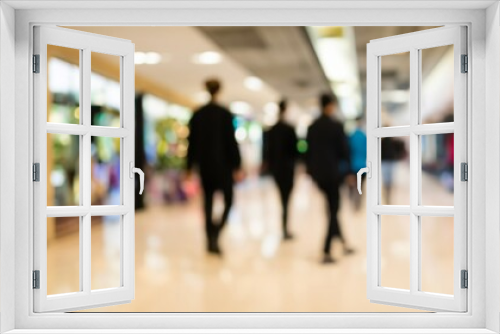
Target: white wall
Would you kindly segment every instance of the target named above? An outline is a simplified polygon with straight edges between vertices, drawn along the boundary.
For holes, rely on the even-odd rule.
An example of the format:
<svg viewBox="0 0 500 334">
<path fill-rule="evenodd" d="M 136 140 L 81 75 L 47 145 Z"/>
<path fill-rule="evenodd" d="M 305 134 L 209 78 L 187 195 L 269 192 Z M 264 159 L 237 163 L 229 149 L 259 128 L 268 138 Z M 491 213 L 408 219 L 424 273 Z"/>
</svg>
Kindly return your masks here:
<svg viewBox="0 0 500 334">
<path fill-rule="evenodd" d="M 14 245 L 12 236 L 14 235 L 15 208 L 14 201 L 15 186 L 14 172 L 15 160 L 13 143 L 15 132 L 11 121 L 15 116 L 13 99 L 6 99 L 5 96 L 14 96 L 15 42 L 15 11 L 9 6 L 4 3 L 0 3 L 0 42 L 2 46 L 0 50 L 0 223 L 0 260 L 2 268 L 10 268 L 0 272 L 0 333 L 14 328 Z"/>
<path fill-rule="evenodd" d="M 492 281 L 498 283 L 486 287 L 486 327 L 496 332 L 500 332 L 500 325 L 497 320 L 498 318 L 500 299 L 500 245 L 495 241 L 500 233 L 499 223 L 500 219 L 500 175 L 499 171 L 500 161 L 500 100 L 498 92 L 500 88 L 500 23 L 499 4 L 495 3 L 488 8 L 486 14 L 486 74 L 486 143 L 486 173 L 488 180 L 485 188 L 486 194 L 486 219 L 494 224 L 486 224 L 486 254 L 497 254 L 497 256 L 486 257 L 486 277 L 495 277 Z"/>
</svg>

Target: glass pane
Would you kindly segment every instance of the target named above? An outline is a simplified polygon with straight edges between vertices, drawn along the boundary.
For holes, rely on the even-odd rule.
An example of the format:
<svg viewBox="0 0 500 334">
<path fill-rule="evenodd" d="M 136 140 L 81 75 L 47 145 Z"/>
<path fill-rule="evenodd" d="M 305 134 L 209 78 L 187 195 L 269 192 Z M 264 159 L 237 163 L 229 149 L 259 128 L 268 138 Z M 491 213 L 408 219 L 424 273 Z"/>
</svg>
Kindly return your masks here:
<svg viewBox="0 0 500 334">
<path fill-rule="evenodd" d="M 92 223 L 91 228 L 91 287 L 92 290 L 108 288 L 121 287 L 121 216 L 94 216 L 90 219 Z"/>
<path fill-rule="evenodd" d="M 409 181 L 410 177 L 409 156 L 409 137 L 389 137 L 381 139 L 381 205 L 410 205 L 409 192 Z"/>
<path fill-rule="evenodd" d="M 53 134 L 47 133 L 47 206 L 72 206 L 80 204 L 79 167 L 80 162 L 79 155 L 79 141 L 80 137 L 78 135 L 58 134 Z"/>
<path fill-rule="evenodd" d="M 80 286 L 80 217 L 47 217 L 47 292 L 49 295 L 81 291 Z"/>
<path fill-rule="evenodd" d="M 421 192 L 422 196 L 421 205 L 446 206 L 454 206 L 454 134 L 439 134 L 437 135 L 425 135 L 421 136 L 421 151 L 422 165 Z"/>
<path fill-rule="evenodd" d="M 120 82 L 120 63 L 121 57 L 94 52 L 92 52 L 91 57 L 92 70 L 91 79 L 91 125 L 103 126 L 120 127 L 120 107 L 121 103 Z"/>
<path fill-rule="evenodd" d="M 92 205 L 121 205 L 120 190 L 120 150 L 121 142 L 120 138 L 102 137 L 91 137 L 92 167 L 92 174 L 91 201 Z"/>
<path fill-rule="evenodd" d="M 386 287 L 404 289 L 410 290 L 410 216 L 380 216 L 381 250 L 381 286 Z"/>
<path fill-rule="evenodd" d="M 447 122 L 453 122 L 454 106 L 454 49 L 452 45 L 421 50 L 422 73 L 421 92 L 421 120 L 422 124 Z"/>
<path fill-rule="evenodd" d="M 381 123 L 380 125 L 384 127 L 393 126 L 410 125 L 409 103 L 410 89 L 410 52 L 405 52 L 399 54 L 389 55 L 380 57 L 381 65 Z"/>
<path fill-rule="evenodd" d="M 80 71 L 79 67 L 80 59 L 80 50 L 58 46 L 51 45 L 47 45 L 47 53 L 48 69 L 47 78 L 48 82 L 47 117 L 48 122 L 78 124 L 80 121 L 80 113 L 79 109 L 80 101 Z"/>
<path fill-rule="evenodd" d="M 421 217 L 421 276 L 421 291 L 449 294 L 453 295 L 453 270 L 454 258 L 453 253 L 454 249 L 454 221 L 453 217 Z"/>
</svg>

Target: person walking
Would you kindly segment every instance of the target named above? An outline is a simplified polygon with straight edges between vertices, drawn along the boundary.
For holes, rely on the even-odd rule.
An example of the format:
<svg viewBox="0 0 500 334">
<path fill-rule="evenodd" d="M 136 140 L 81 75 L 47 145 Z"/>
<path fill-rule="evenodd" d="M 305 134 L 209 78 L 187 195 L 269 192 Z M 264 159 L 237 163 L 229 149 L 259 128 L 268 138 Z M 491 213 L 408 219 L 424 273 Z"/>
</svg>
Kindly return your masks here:
<svg viewBox="0 0 500 334">
<path fill-rule="evenodd" d="M 219 244 L 219 236 L 227 220 L 233 201 L 233 186 L 235 181 L 239 181 L 244 177 L 241 168 L 241 157 L 234 133 L 233 118 L 229 110 L 218 103 L 218 99 L 221 89 L 221 83 L 216 79 L 210 79 L 205 82 L 205 86 L 211 98 L 209 102 L 194 112 L 189 124 L 189 130 L 187 160 L 187 177 L 190 178 L 194 167 L 198 167 L 204 198 L 205 232 L 206 232 L 208 253 L 221 255 Z M 217 191 L 221 191 L 224 198 L 224 209 L 222 215 L 219 219 L 213 219 L 213 201 L 214 195 Z"/>
<path fill-rule="evenodd" d="M 351 161 L 351 171 L 354 175 L 362 168 L 366 167 L 367 145 L 367 138 L 365 133 L 362 127 L 362 117 L 358 117 L 356 120 L 356 126 L 354 130 L 349 137 L 349 145 Z M 357 189 L 355 184 L 351 185 L 348 185 L 349 189 L 349 196 L 354 207 L 355 211 L 359 211 L 361 206 L 361 201 L 362 197 L 358 194 Z M 365 180 L 366 179 L 364 174 L 362 178 L 362 184 Z"/>
<path fill-rule="evenodd" d="M 398 161 L 404 159 L 406 152 L 405 146 L 404 142 L 397 138 L 391 137 L 386 137 L 381 139 L 381 163 L 382 181 L 384 193 L 384 197 L 385 203 L 381 203 L 389 206 L 392 202 L 392 194 L 394 175 L 394 171 L 397 165 Z"/>
<path fill-rule="evenodd" d="M 338 105 L 337 99 L 334 94 L 324 94 L 320 95 L 321 115 L 308 127 L 307 137 L 308 149 L 306 155 L 306 162 L 307 170 L 310 175 L 324 195 L 326 199 L 328 207 L 328 226 L 323 249 L 323 256 L 322 263 L 327 264 L 336 262 L 330 253 L 332 240 L 337 237 L 342 243 L 345 256 L 354 252 L 348 245 L 341 231 L 337 215 L 340 203 L 339 189 L 341 184 L 342 176 L 339 170 L 339 163 L 344 160 L 347 164 L 347 171 L 351 171 L 348 142 L 341 123 L 332 118 L 337 109 Z M 355 182 L 354 176 L 348 172 L 347 182 L 351 183 Z"/>
<path fill-rule="evenodd" d="M 274 179 L 279 190 L 282 209 L 282 227 L 284 240 L 291 240 L 293 237 L 288 228 L 288 205 L 293 186 L 294 180 L 295 164 L 297 157 L 297 137 L 294 128 L 285 122 L 285 118 L 287 107 L 287 101 L 283 100 L 278 103 L 279 109 L 279 121 L 265 134 L 264 151 L 264 168 L 270 172 Z"/>
</svg>

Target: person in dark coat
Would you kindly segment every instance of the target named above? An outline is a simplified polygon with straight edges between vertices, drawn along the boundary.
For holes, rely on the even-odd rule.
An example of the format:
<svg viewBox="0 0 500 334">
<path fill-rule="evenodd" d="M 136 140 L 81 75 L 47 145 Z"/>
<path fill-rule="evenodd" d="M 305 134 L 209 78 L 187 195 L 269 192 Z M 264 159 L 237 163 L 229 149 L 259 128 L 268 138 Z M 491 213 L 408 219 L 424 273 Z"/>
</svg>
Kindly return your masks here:
<svg viewBox="0 0 500 334">
<path fill-rule="evenodd" d="M 319 118 L 316 119 L 309 128 L 307 134 L 308 149 L 306 155 L 306 163 L 308 172 L 324 195 L 328 205 L 329 222 L 324 244 L 323 253 L 323 263 L 335 263 L 335 259 L 330 255 L 331 243 L 334 238 L 339 238 L 343 245 L 344 254 L 349 254 L 354 251 L 349 248 L 345 239 L 342 234 L 337 215 L 340 203 L 339 188 L 341 184 L 343 176 L 339 170 L 339 163 L 344 160 L 347 164 L 347 170 L 350 171 L 350 158 L 348 142 L 341 123 L 331 118 L 337 108 L 337 99 L 335 95 L 331 94 L 324 94 L 320 96 L 320 101 L 322 112 Z M 346 180 L 350 183 L 354 182 L 354 175 L 349 174 Z"/>
<path fill-rule="evenodd" d="M 242 179 L 240 152 L 235 137 L 232 113 L 217 102 L 221 86 L 220 82 L 214 78 L 205 82 L 205 86 L 211 97 L 210 102 L 197 110 L 191 119 L 189 125 L 190 132 L 188 137 L 187 172 L 189 178 L 194 167 L 197 165 L 201 181 L 204 197 L 205 226 L 207 239 L 208 253 L 220 255 L 219 236 L 227 220 L 233 202 L 233 186 L 235 181 Z M 225 206 L 222 216 L 216 223 L 212 216 L 214 195 L 215 191 L 221 191 L 224 197 Z"/>
<path fill-rule="evenodd" d="M 265 167 L 272 175 L 277 185 L 279 190 L 282 208 L 282 220 L 283 236 L 284 240 L 291 240 L 293 236 L 288 229 L 288 205 L 293 186 L 295 166 L 295 162 L 297 157 L 297 137 L 294 128 L 285 122 L 284 119 L 287 107 L 287 102 L 283 100 L 279 102 L 279 121 L 265 134 L 264 153 L 264 161 Z"/>
<path fill-rule="evenodd" d="M 387 205 L 391 204 L 391 195 L 393 186 L 394 172 L 395 167 L 397 162 L 405 157 L 406 151 L 405 147 L 404 142 L 396 138 L 390 137 L 384 137 L 381 141 L 381 162 L 382 182 L 384 191 L 384 195 L 385 203 L 381 203 Z"/>
</svg>

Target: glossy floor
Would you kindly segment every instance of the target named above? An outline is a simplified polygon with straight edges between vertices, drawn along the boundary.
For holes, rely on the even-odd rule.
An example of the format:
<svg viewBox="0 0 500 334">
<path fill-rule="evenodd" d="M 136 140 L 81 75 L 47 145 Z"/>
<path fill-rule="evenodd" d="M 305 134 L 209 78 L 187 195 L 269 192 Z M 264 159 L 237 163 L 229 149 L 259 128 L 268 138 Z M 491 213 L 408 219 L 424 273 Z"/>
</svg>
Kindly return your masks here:
<svg viewBox="0 0 500 334">
<path fill-rule="evenodd" d="M 416 312 L 414 310 L 370 303 L 366 296 L 366 214 L 363 203 L 360 211 L 356 212 L 343 188 L 340 218 L 345 236 L 356 252 L 352 255 L 342 256 L 340 244 L 334 243 L 333 254 L 338 261 L 334 265 L 324 266 L 319 263 L 326 224 L 326 213 L 322 196 L 307 176 L 299 173 L 291 200 L 290 223 L 295 239 L 289 242 L 281 242 L 280 215 L 277 192 L 271 179 L 249 179 L 237 187 L 235 205 L 221 240 L 224 256 L 220 258 L 206 255 L 200 199 L 183 205 L 153 206 L 136 214 L 136 298 L 131 303 L 91 310 L 101 312 Z M 450 292 L 450 274 L 453 270 L 452 245 L 453 223 L 439 224 L 429 221 L 422 229 L 422 239 L 425 244 L 422 251 L 423 288 L 432 292 Z M 395 287 L 409 285 L 409 261 L 408 226 L 402 222 L 395 223 L 398 217 L 388 217 L 386 230 L 381 231 L 385 243 L 382 250 L 382 284 Z M 115 280 L 116 275 L 103 273 L 113 272 L 117 254 L 109 249 L 114 244 L 106 239 L 114 225 L 106 222 L 95 229 L 92 245 L 95 255 L 92 275 L 93 285 L 110 286 L 108 280 Z M 50 288 L 55 292 L 64 283 L 64 272 L 78 269 L 70 250 L 78 246 L 77 235 L 71 235 L 54 241 L 49 247 L 49 258 L 57 258 L 52 268 L 48 268 Z M 408 196 L 407 180 L 397 176 L 392 196 L 403 197 Z M 437 180 L 428 177 L 427 186 L 432 187 L 437 199 L 452 195 L 442 189 Z M 397 175 L 404 175 L 404 169 L 399 167 Z"/>
</svg>

